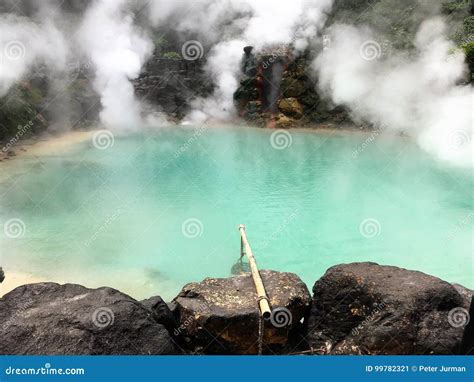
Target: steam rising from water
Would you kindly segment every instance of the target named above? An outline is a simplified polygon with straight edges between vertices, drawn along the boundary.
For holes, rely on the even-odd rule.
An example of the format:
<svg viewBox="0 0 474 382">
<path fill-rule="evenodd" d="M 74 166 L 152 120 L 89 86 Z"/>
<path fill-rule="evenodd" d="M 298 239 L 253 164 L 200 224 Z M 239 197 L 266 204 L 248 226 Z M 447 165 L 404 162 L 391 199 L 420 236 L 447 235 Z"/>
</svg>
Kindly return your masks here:
<svg viewBox="0 0 474 382">
<path fill-rule="evenodd" d="M 129 80 L 138 77 L 143 65 L 153 52 L 153 45 L 150 39 L 134 25 L 132 15 L 127 12 L 126 6 L 128 2 L 124 0 L 102 0 L 94 3 L 87 12 L 81 26 L 79 34 L 83 49 L 93 62 L 95 69 L 95 76 L 94 85 L 101 97 L 102 110 L 100 114 L 101 121 L 108 127 L 127 129 L 135 128 L 141 124 L 140 111 L 140 104 L 135 98 L 133 86 Z"/>
<path fill-rule="evenodd" d="M 134 2 L 130 0 L 96 0 L 81 6 L 75 17 L 79 21 L 71 23 L 62 10 L 60 0 L 48 0 L 33 6 L 28 2 L 18 3 L 37 10 L 31 17 L 22 17 L 15 14 L 0 14 L 0 96 L 4 96 L 12 85 L 22 79 L 39 63 L 46 63 L 50 72 L 64 72 L 67 63 L 73 60 L 80 62 L 85 56 L 92 64 L 94 89 L 99 93 L 102 107 L 100 117 L 105 127 L 126 129 L 144 124 L 142 105 L 135 97 L 131 79 L 136 78 L 153 51 L 153 44 L 147 33 L 155 27 L 167 28 L 192 36 L 203 45 L 209 79 L 216 87 L 211 97 L 195 99 L 186 122 L 198 123 L 210 120 L 229 120 L 235 116 L 233 94 L 238 85 L 240 59 L 244 45 L 253 45 L 257 50 L 291 44 L 296 54 L 309 48 L 316 57 L 313 67 L 321 89 L 337 104 L 347 105 L 355 119 L 365 120 L 385 129 L 408 134 L 416 138 L 420 146 L 439 158 L 457 165 L 472 165 L 473 142 L 472 111 L 473 87 L 461 84 L 465 73 L 464 57 L 446 37 L 445 24 L 439 17 L 426 21 L 419 29 L 415 42 L 416 54 L 393 51 L 385 59 L 376 35 L 366 27 L 336 25 L 331 28 L 332 43 L 320 52 L 321 32 L 333 0 L 295 0 L 291 1 L 255 0 L 183 0 L 179 1 L 161 0 Z M 145 7 L 147 17 L 138 20 L 136 4 Z"/>
<path fill-rule="evenodd" d="M 424 22 L 419 29 L 415 39 L 416 55 L 409 56 L 402 52 L 390 52 L 387 59 L 381 59 L 380 45 L 376 43 L 377 37 L 368 29 L 345 25 L 333 26 L 331 43 L 314 62 L 314 68 L 319 79 L 320 86 L 335 103 L 348 106 L 354 117 L 368 121 L 382 128 L 406 133 L 416 138 L 420 146 L 437 157 L 457 165 L 472 165 L 473 156 L 473 88 L 468 85 L 459 85 L 466 77 L 466 70 L 463 53 L 454 50 L 454 45 L 445 38 L 445 23 L 439 18 L 434 18 Z"/>
<path fill-rule="evenodd" d="M 64 37 L 57 28 L 51 18 L 43 19 L 42 24 L 35 22 L 31 19 L 10 14 L 0 15 L 0 97 L 5 95 L 13 84 L 27 74 L 34 64 L 44 63 L 54 70 L 62 70 L 65 66 L 68 47 Z"/>
<path fill-rule="evenodd" d="M 199 99 L 193 103 L 193 110 L 188 117 L 189 122 L 200 123 L 206 120 L 228 120 L 234 117 L 233 93 L 237 89 L 239 74 L 239 63 L 244 45 L 252 45 L 258 51 L 264 48 L 272 48 L 276 50 L 279 46 L 291 44 L 296 52 L 301 52 L 309 46 L 312 39 L 316 37 L 324 24 L 328 12 L 333 0 L 302 0 L 284 1 L 262 0 L 256 1 L 248 0 L 229 2 L 227 7 L 222 7 L 217 5 L 207 22 L 201 23 L 189 21 L 206 17 L 202 10 L 208 9 L 210 3 L 217 4 L 218 2 L 203 0 L 196 3 L 206 6 L 200 8 L 190 1 L 185 1 L 191 10 L 189 18 L 183 17 L 188 21 L 179 23 L 181 28 L 201 34 L 205 34 L 207 30 L 218 30 L 223 32 L 216 37 L 213 33 L 207 38 L 219 38 L 209 53 L 207 67 L 210 77 L 215 79 L 214 83 L 216 89 L 213 95 L 207 99 Z M 222 20 L 234 20 L 230 25 L 221 26 Z M 171 15 L 174 10 L 168 7 L 166 13 Z M 156 15 L 156 11 L 150 14 Z"/>
</svg>

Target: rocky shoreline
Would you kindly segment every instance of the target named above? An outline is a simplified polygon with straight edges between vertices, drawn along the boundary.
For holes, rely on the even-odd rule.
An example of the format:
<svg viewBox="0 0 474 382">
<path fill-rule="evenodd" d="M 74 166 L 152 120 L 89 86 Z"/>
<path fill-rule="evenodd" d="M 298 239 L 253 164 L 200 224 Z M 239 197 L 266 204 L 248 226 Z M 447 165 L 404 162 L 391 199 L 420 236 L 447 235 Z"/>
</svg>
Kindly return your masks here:
<svg viewBox="0 0 474 382">
<path fill-rule="evenodd" d="M 0 299 L 0 354 L 35 354 L 39 355 L 102 354 L 257 354 L 259 349 L 264 354 L 474 354 L 473 324 L 469 319 L 473 313 L 473 291 L 420 272 L 372 263 L 352 263 L 333 266 L 313 285 L 312 294 L 296 274 L 268 271 L 261 272 L 273 312 L 271 319 L 267 321 L 260 320 L 254 288 L 250 274 L 246 273 L 226 278 L 208 278 L 201 282 L 187 284 L 173 301 L 167 304 L 158 296 L 140 301 L 109 287 L 93 289 L 74 284 L 39 283 L 20 286 Z"/>
</svg>

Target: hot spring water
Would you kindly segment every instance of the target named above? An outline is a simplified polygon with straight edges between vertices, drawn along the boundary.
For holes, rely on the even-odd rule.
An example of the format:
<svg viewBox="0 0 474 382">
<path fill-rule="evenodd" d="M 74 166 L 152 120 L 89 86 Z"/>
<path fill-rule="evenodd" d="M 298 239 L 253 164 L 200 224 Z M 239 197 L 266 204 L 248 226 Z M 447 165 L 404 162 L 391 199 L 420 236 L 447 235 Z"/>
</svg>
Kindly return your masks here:
<svg viewBox="0 0 474 382">
<path fill-rule="evenodd" d="M 47 280 L 78 283 L 93 287 L 108 285 L 140 298 L 158 294 L 168 299 L 173 298 L 185 283 L 209 277 L 226 277 L 239 255 L 240 241 L 237 226 L 244 223 L 260 268 L 296 272 L 310 287 L 331 265 L 359 261 L 371 261 L 419 270 L 473 288 L 472 267 L 473 179 L 470 171 L 447 167 L 428 156 L 407 140 L 376 137 L 360 133 L 320 133 L 290 130 L 290 134 L 258 129 L 173 129 L 116 138 L 112 147 L 98 149 L 90 142 L 77 145 L 66 154 L 29 158 L 19 158 L 2 168 L 0 218 L 5 229 L 1 231 L 1 264 L 8 271 L 27 272 Z M 20 218 L 20 232 L 9 232 L 6 222 Z"/>
</svg>

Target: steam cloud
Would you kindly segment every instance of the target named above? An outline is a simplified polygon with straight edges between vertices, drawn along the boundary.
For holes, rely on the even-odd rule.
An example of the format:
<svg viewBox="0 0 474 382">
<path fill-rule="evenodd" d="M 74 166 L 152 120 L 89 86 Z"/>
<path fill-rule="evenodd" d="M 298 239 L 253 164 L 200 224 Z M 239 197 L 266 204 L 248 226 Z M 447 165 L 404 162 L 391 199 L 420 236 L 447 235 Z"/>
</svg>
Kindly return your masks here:
<svg viewBox="0 0 474 382">
<path fill-rule="evenodd" d="M 45 64 L 53 70 L 60 70 L 64 69 L 68 52 L 68 47 L 63 35 L 57 28 L 51 18 L 46 19 L 40 24 L 35 22 L 31 19 L 10 14 L 0 15 L 0 96 L 4 96 L 8 91 L 12 85 L 23 78 L 35 64 Z"/>
<path fill-rule="evenodd" d="M 319 79 L 320 86 L 332 99 L 334 103 L 346 105 L 354 117 L 370 122 L 382 128 L 408 134 L 416 138 L 420 146 L 437 157 L 456 165 L 467 166 L 472 165 L 473 145 L 473 117 L 472 113 L 473 89 L 468 85 L 459 85 L 466 77 L 466 70 L 463 53 L 455 51 L 454 46 L 445 36 L 446 27 L 442 19 L 434 18 L 424 22 L 418 30 L 415 41 L 416 53 L 413 57 L 401 52 L 389 52 L 387 60 L 382 58 L 381 47 L 376 38 L 369 29 L 345 25 L 335 25 L 331 31 L 331 43 L 314 62 L 314 68 Z"/>
<path fill-rule="evenodd" d="M 291 44 L 296 53 L 321 43 L 320 35 L 333 0 L 296 0 L 292 1 L 252 0 L 197 0 L 134 2 L 127 0 L 96 0 L 85 6 L 85 12 L 77 12 L 78 23 L 59 22 L 62 18 L 59 0 L 46 0 L 35 5 L 37 14 L 26 18 L 12 13 L 0 13 L 0 96 L 4 96 L 13 84 L 26 77 L 35 65 L 45 64 L 51 72 L 63 72 L 71 60 L 81 61 L 84 56 L 91 61 L 94 74 L 94 87 L 100 96 L 102 107 L 100 118 L 106 127 L 127 129 L 144 124 L 142 105 L 135 97 L 131 79 L 136 78 L 153 51 L 153 44 L 145 30 L 156 27 L 170 28 L 201 42 L 207 59 L 206 70 L 215 87 L 212 97 L 194 99 L 187 121 L 191 123 L 203 122 L 211 119 L 224 121 L 235 117 L 233 94 L 238 85 L 240 60 L 243 46 L 252 45 L 258 50 Z M 446 37 L 446 27 L 441 18 L 433 18 L 421 24 L 414 42 L 416 54 L 394 51 L 384 58 L 376 35 L 367 28 L 336 24 L 330 30 L 331 42 L 314 60 L 313 66 L 321 90 L 337 104 L 347 105 L 354 117 L 395 132 L 403 132 L 416 138 L 420 146 L 437 157 L 457 165 L 472 165 L 473 140 L 472 113 L 473 90 L 471 86 L 462 85 L 465 74 L 464 57 Z M 139 28 L 133 6 L 147 6 L 149 26 L 141 18 Z"/>
<path fill-rule="evenodd" d="M 101 97 L 102 110 L 100 114 L 101 121 L 108 127 L 126 129 L 135 128 L 141 124 L 141 105 L 135 98 L 133 86 L 129 79 L 137 78 L 143 65 L 153 52 L 153 44 L 149 38 L 133 24 L 133 17 L 131 13 L 127 13 L 127 0 L 101 0 L 95 2 L 88 10 L 79 31 L 79 37 L 84 50 L 94 64 L 95 72 L 94 86 Z"/>
<path fill-rule="evenodd" d="M 175 7 L 169 3 L 165 6 L 162 1 L 151 3 L 151 21 L 156 25 L 166 17 L 172 19 L 178 30 L 196 33 L 203 38 L 203 42 L 213 45 L 207 56 L 207 69 L 210 78 L 213 78 L 216 89 L 213 95 L 206 99 L 198 99 L 193 104 L 193 110 L 188 117 L 189 121 L 194 123 L 209 120 L 230 120 L 234 115 L 233 94 L 238 85 L 239 71 L 239 62 L 242 55 L 242 48 L 246 45 L 253 45 L 257 51 L 282 45 L 292 44 L 297 53 L 306 49 L 324 25 L 327 13 L 331 7 L 332 0 L 304 0 L 282 1 L 262 0 L 256 1 L 250 0 L 217 2 L 208 0 L 194 1 L 180 1 Z"/>
</svg>

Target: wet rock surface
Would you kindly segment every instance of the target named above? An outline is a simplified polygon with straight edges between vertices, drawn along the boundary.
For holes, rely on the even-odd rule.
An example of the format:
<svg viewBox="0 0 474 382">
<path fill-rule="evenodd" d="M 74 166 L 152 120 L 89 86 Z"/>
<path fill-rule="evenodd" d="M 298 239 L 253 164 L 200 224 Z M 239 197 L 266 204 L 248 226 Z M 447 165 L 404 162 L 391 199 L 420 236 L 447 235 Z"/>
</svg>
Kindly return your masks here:
<svg viewBox="0 0 474 382">
<path fill-rule="evenodd" d="M 290 98 L 284 98 L 279 101 L 279 109 L 284 115 L 292 117 L 296 119 L 300 119 L 303 115 L 304 111 L 302 106 L 298 100 L 299 99 L 292 97 L 288 97 Z"/>
<path fill-rule="evenodd" d="M 142 304 L 153 313 L 154 319 L 161 324 L 165 326 L 168 331 L 171 332 L 175 330 L 177 326 L 177 323 L 173 314 L 168 305 L 160 296 L 155 296 L 139 302 Z"/>
<path fill-rule="evenodd" d="M 36 354 L 40 355 L 101 354 L 257 354 L 259 349 L 259 331 L 263 333 L 261 345 L 263 354 L 449 354 L 474 354 L 473 315 L 474 317 L 473 291 L 456 284 L 452 284 L 420 272 L 369 263 L 355 263 L 333 266 L 314 286 L 312 299 L 306 286 L 295 274 L 270 271 L 260 271 L 270 302 L 272 317 L 261 326 L 260 314 L 253 280 L 250 273 L 243 273 L 227 278 L 208 278 L 201 282 L 187 284 L 169 305 L 158 295 L 140 302 L 112 288 L 90 289 L 76 284 L 37 283 L 18 287 L 0 299 L 0 354 Z"/>
<path fill-rule="evenodd" d="M 212 81 L 209 80 L 203 70 L 204 63 L 200 60 L 190 61 L 183 59 L 170 59 L 153 57 L 142 71 L 139 77 L 132 81 L 136 93 L 139 98 L 154 105 L 159 107 L 168 117 L 180 119 L 189 111 L 190 104 L 196 97 L 205 97 L 211 93 L 212 89 Z"/>
<path fill-rule="evenodd" d="M 465 329 L 463 336 L 461 347 L 461 354 L 468 355 L 474 355 L 474 294 L 471 301 L 469 312 L 468 315 L 469 320 L 468 324 Z"/>
<path fill-rule="evenodd" d="M 18 287 L 0 299 L 0 354 L 74 355 L 107 354 L 177 354 L 177 348 L 165 327 L 156 321 L 153 313 L 142 304 L 128 296 L 114 289 L 105 287 L 92 290 L 76 284 L 37 283 Z"/>
<path fill-rule="evenodd" d="M 329 269 L 323 277 L 314 284 L 311 313 L 307 326 L 308 345 L 314 352 L 322 354 L 458 354 L 465 325 L 472 292 L 463 287 L 460 293 L 456 287 L 438 278 L 423 273 L 390 266 L 381 266 L 374 263 L 355 263 L 335 266 Z"/>
<path fill-rule="evenodd" d="M 286 63 L 281 80 L 278 97 L 278 111 L 275 116 L 274 128 L 286 128 L 310 126 L 321 123 L 334 123 L 339 124 L 350 119 L 347 111 L 342 107 L 336 107 L 317 93 L 317 85 L 310 72 L 310 62 L 304 57 L 299 57 Z M 234 99 L 239 115 L 255 126 L 265 127 L 269 116 L 261 106 L 261 100 L 263 96 L 262 76 L 257 70 L 253 76 L 246 75 L 240 80 L 240 85 L 234 94 Z M 265 67 L 269 63 L 261 58 L 257 60 L 257 67 Z"/>
<path fill-rule="evenodd" d="M 175 313 L 179 321 L 179 327 L 175 333 L 179 337 L 183 338 L 191 350 L 198 353 L 211 354 L 254 354 L 258 352 L 259 312 L 257 297 L 254 284 L 250 272 L 241 275 L 225 278 L 209 278 L 199 283 L 191 283 L 186 285 L 175 299 L 176 308 Z M 260 271 L 273 312 L 272 320 L 264 321 L 263 353 L 273 353 L 288 352 L 292 341 L 291 337 L 297 331 L 299 322 L 307 313 L 310 305 L 310 295 L 306 286 L 297 275 L 290 273 L 283 273 L 271 271 Z"/>
</svg>

